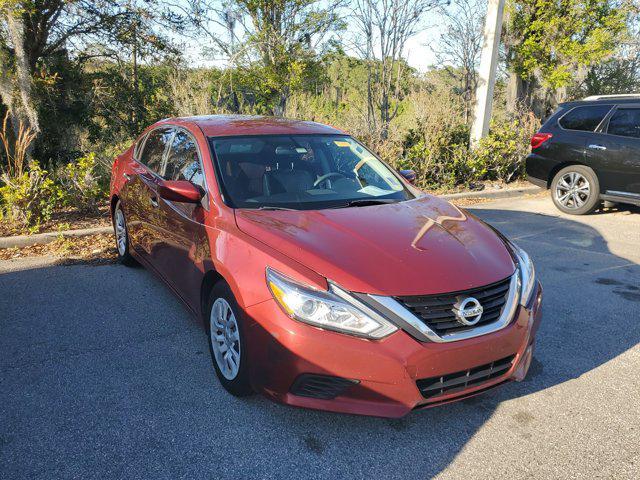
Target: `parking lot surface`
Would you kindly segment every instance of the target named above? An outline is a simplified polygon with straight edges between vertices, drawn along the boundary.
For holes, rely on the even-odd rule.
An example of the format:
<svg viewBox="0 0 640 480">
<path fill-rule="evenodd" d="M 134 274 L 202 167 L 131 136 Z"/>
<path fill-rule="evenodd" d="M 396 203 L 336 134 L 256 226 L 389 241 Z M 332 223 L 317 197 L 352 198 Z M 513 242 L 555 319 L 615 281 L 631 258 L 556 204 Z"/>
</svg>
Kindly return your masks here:
<svg viewBox="0 0 640 480">
<path fill-rule="evenodd" d="M 513 383 L 466 401 L 414 413 L 398 421 L 327 413 L 275 405 L 259 396 L 239 400 L 225 393 L 215 378 L 203 329 L 161 283 L 145 270 L 118 266 L 54 266 L 46 258 L 0 262 L 0 478 L 369 478 L 425 479 L 430 478 L 640 478 L 640 210 L 630 208 L 583 217 L 564 216 L 555 210 L 547 197 L 488 202 L 469 209 L 504 232 L 531 254 L 545 289 L 544 314 L 534 362 L 526 382 Z"/>
</svg>

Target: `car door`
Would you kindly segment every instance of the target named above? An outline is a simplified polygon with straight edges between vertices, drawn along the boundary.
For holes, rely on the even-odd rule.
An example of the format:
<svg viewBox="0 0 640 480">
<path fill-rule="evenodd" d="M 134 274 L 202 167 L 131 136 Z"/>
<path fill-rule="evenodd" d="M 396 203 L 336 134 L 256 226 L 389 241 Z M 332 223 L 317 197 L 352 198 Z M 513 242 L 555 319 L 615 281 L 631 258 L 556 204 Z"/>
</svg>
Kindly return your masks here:
<svg viewBox="0 0 640 480">
<path fill-rule="evenodd" d="M 137 173 L 141 170 L 140 157 L 147 135 L 143 133 L 137 141 L 130 157 L 124 156 L 119 172 L 121 173 L 124 181 L 118 193 L 119 197 L 123 204 L 124 210 L 127 216 L 127 224 L 134 223 L 135 211 L 132 207 L 132 203 L 135 199 L 135 195 L 130 195 L 130 193 L 135 187 L 135 182 L 132 181 Z M 131 230 L 131 225 L 128 229 Z"/>
<path fill-rule="evenodd" d="M 610 172 L 610 186 L 606 189 L 610 195 L 629 194 L 640 197 L 640 105 L 621 105 L 610 116 L 603 134 L 604 145 L 607 149 Z"/>
<path fill-rule="evenodd" d="M 595 165 L 600 183 L 601 191 L 611 195 L 630 193 L 640 194 L 640 136 L 640 105 L 621 105 L 612 110 L 597 131 L 593 133 L 586 143 L 586 162 Z"/>
<path fill-rule="evenodd" d="M 203 273 L 202 261 L 207 257 L 208 246 L 204 224 L 205 207 L 207 203 L 206 192 L 206 185 L 200 153 L 195 138 L 183 128 L 177 128 L 166 156 L 165 168 L 162 176 L 164 180 L 176 180 L 189 181 L 203 190 L 203 200 L 200 204 L 183 203 L 159 198 L 155 225 L 156 245 L 153 254 L 154 265 L 161 274 L 173 287 L 181 297 L 191 305 L 197 305 Z"/>
<path fill-rule="evenodd" d="M 613 104 L 588 104 L 586 105 L 579 105 L 572 108 L 559 118 L 558 123 L 560 129 L 554 133 L 554 142 L 551 143 L 548 154 L 563 163 L 585 163 L 595 171 L 599 178 L 602 178 L 603 160 L 602 155 L 594 155 L 594 149 L 589 150 L 586 146 L 597 143 L 598 130 L 613 107 Z"/>
<path fill-rule="evenodd" d="M 162 127 L 151 131 L 147 137 L 138 160 L 132 162 L 133 166 L 128 183 L 127 202 L 128 227 L 131 243 L 138 253 L 147 260 L 152 260 L 154 250 L 157 246 L 157 234 L 155 230 L 159 222 L 158 215 L 158 197 L 157 188 L 163 171 L 165 155 L 174 133 L 173 129 L 169 127 Z"/>
<path fill-rule="evenodd" d="M 602 123 L 609 112 L 613 108 L 614 104 L 594 104 L 592 105 L 578 105 L 570 109 L 558 119 L 558 128 L 553 131 L 553 142 L 550 143 L 546 156 L 557 159 L 560 163 L 586 163 L 598 173 L 600 168 L 599 159 L 587 158 L 586 146 L 593 140 L 594 133 Z"/>
</svg>

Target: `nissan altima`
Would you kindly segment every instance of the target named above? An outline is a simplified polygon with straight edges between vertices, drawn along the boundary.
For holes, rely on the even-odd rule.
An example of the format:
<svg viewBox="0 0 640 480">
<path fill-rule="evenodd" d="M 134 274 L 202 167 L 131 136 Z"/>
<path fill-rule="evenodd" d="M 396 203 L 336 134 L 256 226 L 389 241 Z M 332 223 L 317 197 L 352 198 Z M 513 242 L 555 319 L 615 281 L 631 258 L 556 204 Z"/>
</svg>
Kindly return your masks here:
<svg viewBox="0 0 640 480">
<path fill-rule="evenodd" d="M 542 291 L 529 255 L 508 239 L 466 211 L 413 187 L 413 171 L 397 172 L 346 132 L 317 123 L 264 117 L 204 116 L 163 120 L 149 127 L 113 164 L 111 184 L 111 209 L 119 260 L 124 264 L 140 263 L 161 278 L 203 324 L 209 340 L 212 365 L 223 388 L 240 397 L 257 391 L 276 401 L 290 405 L 331 411 L 399 418 L 413 410 L 460 400 L 525 376 L 532 359 L 535 335 L 540 321 Z"/>
</svg>

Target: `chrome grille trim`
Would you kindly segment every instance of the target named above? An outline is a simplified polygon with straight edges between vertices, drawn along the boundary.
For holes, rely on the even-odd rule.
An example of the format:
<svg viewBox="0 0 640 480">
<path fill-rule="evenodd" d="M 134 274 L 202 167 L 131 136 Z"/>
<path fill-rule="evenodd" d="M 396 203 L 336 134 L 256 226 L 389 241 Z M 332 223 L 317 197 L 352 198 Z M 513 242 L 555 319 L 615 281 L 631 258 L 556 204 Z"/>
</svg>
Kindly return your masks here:
<svg viewBox="0 0 640 480">
<path fill-rule="evenodd" d="M 497 320 L 468 330 L 446 334 L 441 336 L 428 327 L 424 322 L 398 301 L 391 297 L 367 294 L 361 296 L 362 299 L 419 341 L 431 341 L 439 343 L 443 343 L 464 340 L 495 332 L 505 328 L 513 319 L 519 303 L 520 279 L 517 269 L 510 279 L 508 296 L 501 314 Z"/>
</svg>

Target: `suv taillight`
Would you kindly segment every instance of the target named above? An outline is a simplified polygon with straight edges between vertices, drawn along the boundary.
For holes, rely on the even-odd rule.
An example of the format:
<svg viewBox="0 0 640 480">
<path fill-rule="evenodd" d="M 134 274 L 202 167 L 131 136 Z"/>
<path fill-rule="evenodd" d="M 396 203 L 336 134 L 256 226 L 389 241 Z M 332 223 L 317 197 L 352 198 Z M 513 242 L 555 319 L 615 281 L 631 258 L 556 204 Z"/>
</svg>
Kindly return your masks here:
<svg viewBox="0 0 640 480">
<path fill-rule="evenodd" d="M 531 139 L 531 149 L 533 150 L 538 148 L 541 146 L 548 140 L 554 136 L 550 133 L 544 133 L 541 132 L 534 134 L 532 138 Z"/>
</svg>

